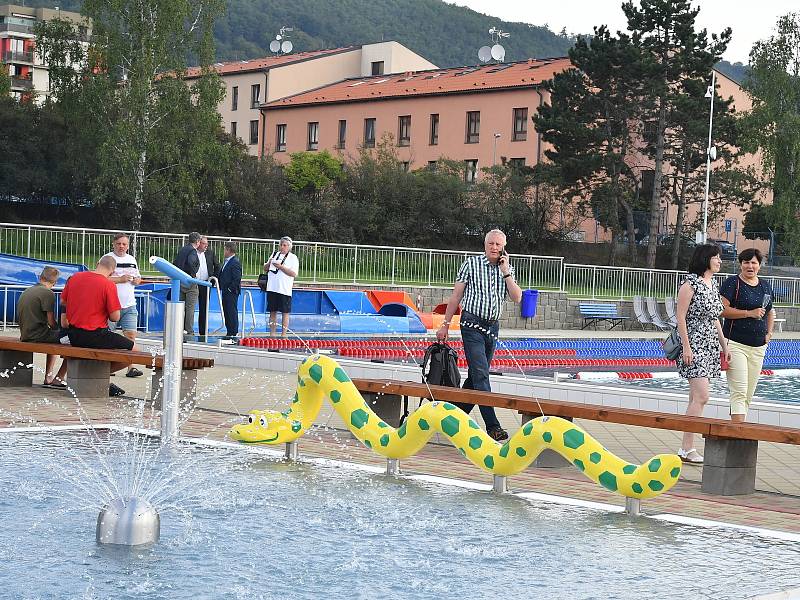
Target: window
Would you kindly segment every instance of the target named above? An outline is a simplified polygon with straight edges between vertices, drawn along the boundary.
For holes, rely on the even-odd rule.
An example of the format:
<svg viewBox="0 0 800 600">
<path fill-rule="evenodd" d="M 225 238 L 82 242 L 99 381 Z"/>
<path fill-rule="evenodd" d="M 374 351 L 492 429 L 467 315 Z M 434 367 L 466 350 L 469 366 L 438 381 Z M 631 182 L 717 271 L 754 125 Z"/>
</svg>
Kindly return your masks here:
<svg viewBox="0 0 800 600">
<path fill-rule="evenodd" d="M 641 182 L 640 197 L 649 201 L 652 198 L 654 185 L 654 178 L 655 174 L 654 170 L 648 169 L 643 169 L 641 172 Z"/>
<path fill-rule="evenodd" d="M 406 146 L 410 145 L 411 125 L 411 118 L 410 114 L 405 116 L 399 116 L 398 145 L 402 146 Z"/>
<path fill-rule="evenodd" d="M 308 122 L 307 131 L 307 150 L 317 150 L 319 142 L 319 122 Z"/>
<path fill-rule="evenodd" d="M 401 164 L 402 169 L 404 172 L 408 172 L 410 168 L 410 162 L 408 161 L 402 161 Z"/>
<path fill-rule="evenodd" d="M 237 122 L 231 122 L 230 125 L 230 135 L 235 138 L 238 138 L 237 133 Z"/>
<path fill-rule="evenodd" d="M 480 111 L 467 111 L 466 128 L 466 143 L 479 143 Z"/>
<path fill-rule="evenodd" d="M 287 124 L 277 124 L 276 127 L 276 152 L 286 152 L 286 132 Z"/>
<path fill-rule="evenodd" d="M 509 165 L 513 170 L 522 168 L 526 166 L 526 160 L 523 156 L 523 158 L 511 158 L 509 161 Z"/>
<path fill-rule="evenodd" d="M 438 161 L 434 160 L 430 160 L 432 161 L 428 161 L 427 168 L 431 171 L 436 171 Z"/>
<path fill-rule="evenodd" d="M 339 120 L 338 134 L 337 145 L 338 148 L 343 149 L 346 147 L 346 140 L 347 120 Z"/>
<path fill-rule="evenodd" d="M 654 120 L 648 120 L 643 123 L 643 139 L 646 144 L 654 146 L 656 144 L 658 135 L 658 121 Z"/>
<path fill-rule="evenodd" d="M 251 108 L 258 108 L 260 101 L 260 84 L 255 84 L 251 86 Z"/>
<path fill-rule="evenodd" d="M 238 86 L 233 86 L 231 90 L 231 111 L 236 111 L 238 108 Z"/>
<path fill-rule="evenodd" d="M 249 144 L 254 145 L 258 143 L 258 138 L 259 120 L 250 120 Z"/>
<path fill-rule="evenodd" d="M 375 147 L 375 139 L 376 133 L 375 129 L 376 125 L 376 118 L 366 118 L 364 121 L 364 147 L 369 148 Z"/>
<path fill-rule="evenodd" d="M 471 184 L 475 182 L 477 177 L 477 171 L 478 159 L 471 159 L 469 160 L 465 160 L 465 172 L 464 179 L 466 183 Z"/>
<path fill-rule="evenodd" d="M 371 63 L 371 73 L 373 76 L 378 75 L 384 75 L 384 61 L 377 61 Z"/>
<path fill-rule="evenodd" d="M 430 114 L 430 126 L 429 145 L 438 145 L 439 127 L 439 114 Z"/>
<path fill-rule="evenodd" d="M 525 141 L 527 138 L 527 128 L 528 108 L 513 108 L 513 128 L 512 141 Z"/>
</svg>

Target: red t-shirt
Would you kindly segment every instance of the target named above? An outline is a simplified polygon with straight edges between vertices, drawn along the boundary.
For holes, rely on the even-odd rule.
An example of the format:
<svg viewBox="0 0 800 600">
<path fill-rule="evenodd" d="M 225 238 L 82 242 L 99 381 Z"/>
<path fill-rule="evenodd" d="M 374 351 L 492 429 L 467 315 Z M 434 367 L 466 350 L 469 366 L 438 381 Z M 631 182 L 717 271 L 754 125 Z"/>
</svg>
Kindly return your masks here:
<svg viewBox="0 0 800 600">
<path fill-rule="evenodd" d="M 106 277 L 92 271 L 84 271 L 72 275 L 68 280 L 61 294 L 61 302 L 66 305 L 66 315 L 70 325 L 77 328 L 89 330 L 94 330 L 108 327 L 108 321 L 110 313 L 121 309 L 116 286 Z"/>
</svg>

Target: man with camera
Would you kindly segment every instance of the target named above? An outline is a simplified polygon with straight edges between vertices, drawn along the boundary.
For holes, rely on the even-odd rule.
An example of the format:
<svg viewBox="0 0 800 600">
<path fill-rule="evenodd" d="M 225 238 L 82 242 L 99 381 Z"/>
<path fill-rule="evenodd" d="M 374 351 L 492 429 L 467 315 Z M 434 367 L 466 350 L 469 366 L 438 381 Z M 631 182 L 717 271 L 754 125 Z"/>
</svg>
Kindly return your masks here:
<svg viewBox="0 0 800 600">
<path fill-rule="evenodd" d="M 489 376 L 489 366 L 497 343 L 499 331 L 499 321 L 505 299 L 509 297 L 518 304 L 522 298 L 522 291 L 514 278 L 514 273 L 505 250 L 506 236 L 500 229 L 493 229 L 486 234 L 484 244 L 484 254 L 467 258 L 460 267 L 446 311 L 444 321 L 437 331 L 437 339 L 444 343 L 448 338 L 450 322 L 457 309 L 461 305 L 460 329 L 468 368 L 468 376 L 462 388 L 476 390 L 491 391 Z M 485 424 L 488 435 L 497 441 L 508 439 L 508 433 L 501 427 L 493 406 L 480 406 L 480 412 Z M 469 413 L 475 405 L 458 403 L 459 408 Z"/>
<path fill-rule="evenodd" d="M 293 243 L 291 237 L 285 236 L 280 239 L 279 248 L 263 266 L 268 276 L 266 288 L 267 296 L 267 307 L 270 314 L 269 322 L 270 330 L 270 336 L 275 337 L 277 329 L 277 313 L 282 312 L 282 337 L 287 337 L 291 308 L 293 283 L 299 269 L 299 261 L 296 255 L 291 252 Z"/>
</svg>

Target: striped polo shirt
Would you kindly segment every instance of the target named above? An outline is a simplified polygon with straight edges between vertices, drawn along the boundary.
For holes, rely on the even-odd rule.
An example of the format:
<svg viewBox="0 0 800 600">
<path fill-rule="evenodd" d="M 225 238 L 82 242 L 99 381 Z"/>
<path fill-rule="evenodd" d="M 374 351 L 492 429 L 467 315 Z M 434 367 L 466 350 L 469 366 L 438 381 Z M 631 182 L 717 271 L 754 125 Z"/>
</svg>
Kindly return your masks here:
<svg viewBox="0 0 800 600">
<path fill-rule="evenodd" d="M 498 265 L 490 263 L 485 254 L 467 258 L 461 266 L 456 277 L 456 282 L 461 282 L 466 284 L 461 306 L 464 311 L 471 313 L 482 319 L 490 321 L 499 320 L 504 302 L 508 294 L 505 281 Z M 514 272 L 511 266 L 510 273 Z"/>
</svg>

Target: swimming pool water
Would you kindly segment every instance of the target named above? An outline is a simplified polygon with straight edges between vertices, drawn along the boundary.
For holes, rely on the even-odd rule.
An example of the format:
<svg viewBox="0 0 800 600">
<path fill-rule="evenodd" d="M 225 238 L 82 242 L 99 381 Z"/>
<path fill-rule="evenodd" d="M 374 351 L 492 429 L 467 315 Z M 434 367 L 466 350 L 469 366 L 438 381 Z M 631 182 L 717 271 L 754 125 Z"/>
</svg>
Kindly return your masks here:
<svg viewBox="0 0 800 600">
<path fill-rule="evenodd" d="M 463 489 L 394 478 L 338 467 L 250 458 L 246 470 L 220 470 L 213 480 L 205 482 L 188 509 L 162 511 L 161 542 L 150 548 L 131 549 L 96 546 L 94 538 L 97 510 L 73 510 L 70 494 L 76 491 L 59 477 L 49 460 L 78 461 L 83 469 L 99 469 L 103 457 L 74 435 L 0 434 L 0 588 L 8 598 L 326 598 L 524 598 L 557 597 L 576 599 L 643 598 L 738 598 L 800 586 L 800 544 L 779 541 L 726 529 L 704 529 Z M 173 458 L 190 479 L 192 469 L 217 469 L 231 459 L 199 447 Z"/>
</svg>

